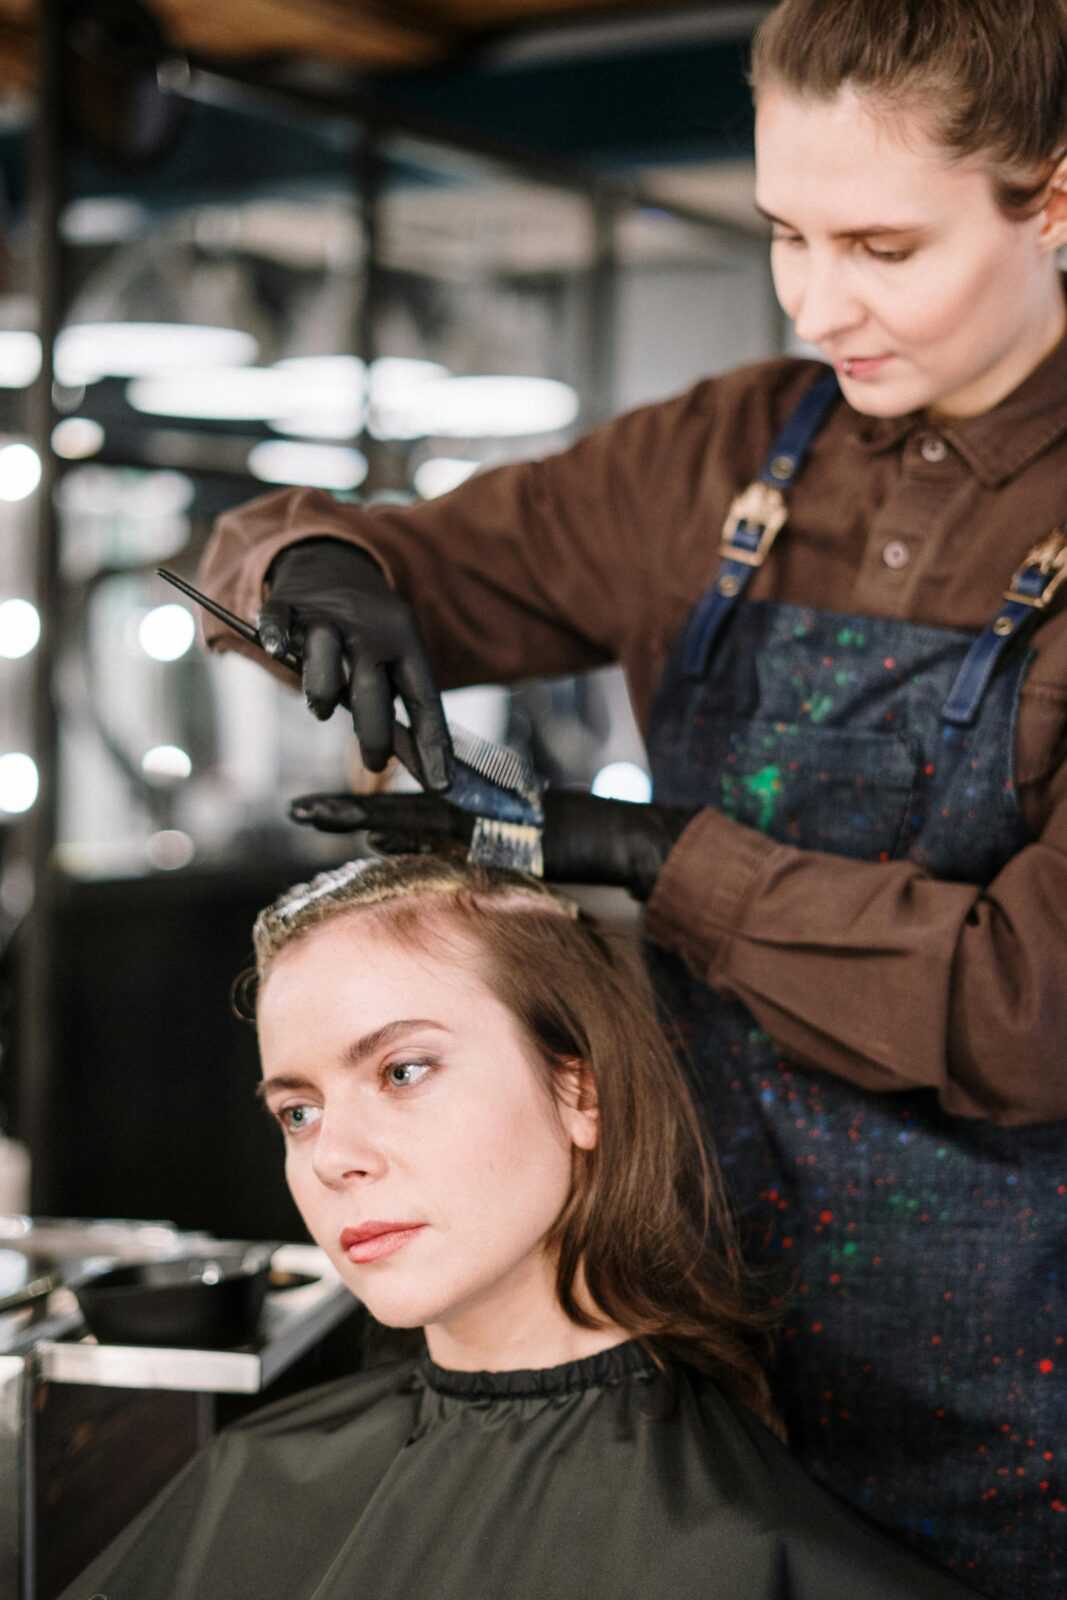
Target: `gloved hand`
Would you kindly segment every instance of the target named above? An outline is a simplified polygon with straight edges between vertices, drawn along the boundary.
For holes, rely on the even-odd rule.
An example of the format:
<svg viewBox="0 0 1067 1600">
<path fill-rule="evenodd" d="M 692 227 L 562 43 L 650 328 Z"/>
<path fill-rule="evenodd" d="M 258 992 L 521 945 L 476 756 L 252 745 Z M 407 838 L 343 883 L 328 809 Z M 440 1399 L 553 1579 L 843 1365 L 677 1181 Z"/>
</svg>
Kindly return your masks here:
<svg viewBox="0 0 1067 1600">
<path fill-rule="evenodd" d="M 625 887 L 638 899 L 648 899 L 668 853 L 695 812 L 689 809 L 603 799 L 582 791 L 548 790 L 543 798 L 545 820 L 543 846 L 546 879 L 558 883 L 577 882 Z M 382 854 L 424 853 L 452 844 L 469 844 L 476 818 L 436 796 L 425 794 L 345 794 L 311 794 L 292 801 L 289 813 L 292 819 L 328 832 L 368 831 L 370 846 Z"/>
<path fill-rule="evenodd" d="M 298 543 L 277 556 L 268 575 L 269 597 L 257 620 L 261 643 L 275 657 L 292 648 L 303 654 L 303 687 L 310 709 L 325 721 L 343 700 L 348 704 L 365 765 L 375 772 L 383 770 L 393 750 L 394 698 L 398 694 L 406 707 L 426 782 L 433 789 L 446 789 L 452 774 L 452 747 L 445 717 L 414 613 L 390 587 L 377 563 L 368 554 L 339 540 L 325 538 Z"/>
</svg>

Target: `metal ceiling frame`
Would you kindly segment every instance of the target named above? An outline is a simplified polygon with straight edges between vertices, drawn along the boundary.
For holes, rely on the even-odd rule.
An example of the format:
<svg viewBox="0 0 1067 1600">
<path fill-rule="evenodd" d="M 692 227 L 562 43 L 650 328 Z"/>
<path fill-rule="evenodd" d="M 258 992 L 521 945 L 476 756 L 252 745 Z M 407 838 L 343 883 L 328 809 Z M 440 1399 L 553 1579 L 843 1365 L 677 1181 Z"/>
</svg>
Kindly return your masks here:
<svg viewBox="0 0 1067 1600">
<path fill-rule="evenodd" d="M 347 89 L 310 87 L 306 83 L 272 75 L 260 64 L 227 62 L 188 53 L 159 64 L 160 81 L 175 94 L 191 100 L 239 111 L 296 111 L 306 116 L 344 120 L 375 130 L 380 138 L 400 134 L 438 144 L 466 155 L 500 163 L 533 180 L 622 208 L 646 208 L 717 236 L 741 253 L 763 260 L 766 247 L 765 230 L 755 223 L 750 227 L 707 210 L 662 197 L 639 181 L 606 176 L 513 142 L 507 141 L 394 107 L 367 81 Z"/>
</svg>

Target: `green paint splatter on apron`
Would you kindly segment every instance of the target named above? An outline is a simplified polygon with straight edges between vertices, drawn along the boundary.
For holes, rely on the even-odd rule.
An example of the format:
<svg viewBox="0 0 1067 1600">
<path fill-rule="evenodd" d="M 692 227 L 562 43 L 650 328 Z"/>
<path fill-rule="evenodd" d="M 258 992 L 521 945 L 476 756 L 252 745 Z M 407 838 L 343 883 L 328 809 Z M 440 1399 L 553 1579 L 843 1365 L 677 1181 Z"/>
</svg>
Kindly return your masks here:
<svg viewBox="0 0 1067 1600">
<path fill-rule="evenodd" d="M 762 831 L 767 831 L 772 824 L 783 787 L 780 770 L 777 765 L 768 765 L 751 775 L 737 777 L 731 774 L 723 774 L 720 779 L 721 809 L 727 816 L 738 820 L 742 812 L 742 798 L 749 802 L 744 808 L 744 821 Z M 752 802 L 755 802 L 756 814 L 752 816 Z"/>
<path fill-rule="evenodd" d="M 755 826 L 765 832 L 773 821 L 782 787 L 780 770 L 777 766 L 769 765 L 742 780 L 745 789 L 750 797 L 757 802 L 759 808 Z"/>
</svg>

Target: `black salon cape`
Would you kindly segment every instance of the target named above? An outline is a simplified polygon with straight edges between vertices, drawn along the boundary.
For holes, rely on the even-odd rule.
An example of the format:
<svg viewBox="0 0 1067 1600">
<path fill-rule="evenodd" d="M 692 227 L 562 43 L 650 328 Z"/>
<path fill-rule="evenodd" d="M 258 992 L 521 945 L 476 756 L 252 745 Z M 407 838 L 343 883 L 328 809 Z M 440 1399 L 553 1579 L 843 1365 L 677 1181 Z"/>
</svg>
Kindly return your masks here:
<svg viewBox="0 0 1067 1600">
<path fill-rule="evenodd" d="M 664 1379 L 634 1342 L 545 1371 L 480 1374 L 445 1372 L 427 1360 L 377 1369 L 270 1406 L 220 1435 L 66 1592 L 63 1600 L 428 1600 L 882 1600 L 959 1600 L 973 1593 L 882 1537 L 812 1484 L 768 1431 L 691 1368 L 676 1368 Z"/>
</svg>

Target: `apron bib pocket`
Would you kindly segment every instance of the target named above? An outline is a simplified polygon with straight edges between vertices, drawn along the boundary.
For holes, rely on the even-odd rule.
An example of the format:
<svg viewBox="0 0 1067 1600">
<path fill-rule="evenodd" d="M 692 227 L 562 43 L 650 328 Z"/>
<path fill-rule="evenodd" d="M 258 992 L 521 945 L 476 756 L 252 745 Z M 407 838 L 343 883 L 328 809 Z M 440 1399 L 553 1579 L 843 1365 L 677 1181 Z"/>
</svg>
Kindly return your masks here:
<svg viewBox="0 0 1067 1600">
<path fill-rule="evenodd" d="M 783 843 L 869 860 L 889 859 L 904 854 L 914 817 L 920 769 L 920 751 L 899 735 L 820 728 L 801 723 L 709 719 L 684 742 L 695 747 L 680 751 L 681 770 L 693 773 L 693 794 L 685 803 L 714 805 L 728 816 Z"/>
</svg>

